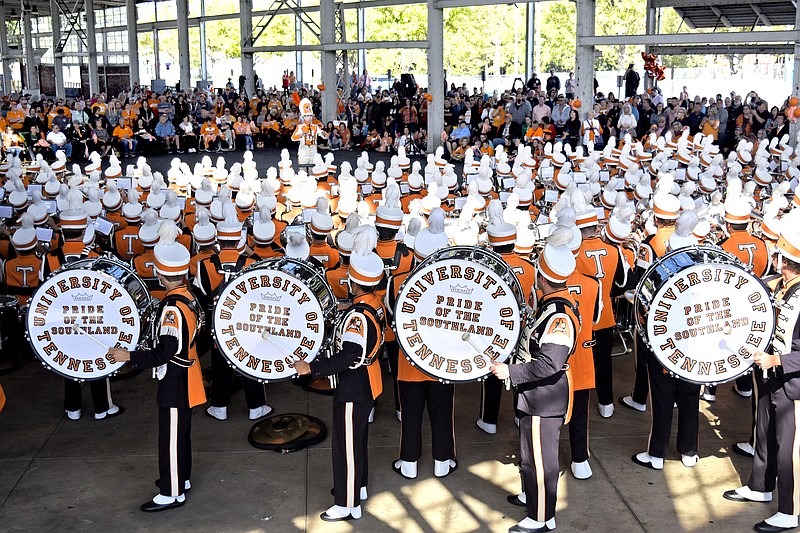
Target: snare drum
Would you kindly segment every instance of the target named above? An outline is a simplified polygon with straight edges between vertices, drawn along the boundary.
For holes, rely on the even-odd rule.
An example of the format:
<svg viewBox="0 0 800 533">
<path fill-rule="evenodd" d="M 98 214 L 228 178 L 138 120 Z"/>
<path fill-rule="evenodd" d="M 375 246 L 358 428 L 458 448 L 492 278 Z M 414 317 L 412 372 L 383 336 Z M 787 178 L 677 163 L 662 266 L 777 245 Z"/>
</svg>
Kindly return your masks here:
<svg viewBox="0 0 800 533">
<path fill-rule="evenodd" d="M 124 363 L 112 363 L 105 357 L 109 347 L 119 346 L 132 351 L 150 339 L 155 305 L 144 283 L 130 266 L 114 258 L 101 257 L 78 260 L 59 269 L 40 285 L 30 300 L 25 320 L 27 337 L 35 354 L 48 369 L 67 378 L 82 381 L 102 379 L 118 372 Z"/>
<path fill-rule="evenodd" d="M 766 350 L 774 333 L 775 319 L 770 292 L 766 285 L 735 257 L 717 248 L 699 246 L 677 250 L 656 260 L 645 273 L 635 291 L 634 311 L 637 330 L 659 361 L 670 373 L 683 380 L 701 384 L 714 384 L 732 380 L 751 369 L 754 352 Z"/>
<path fill-rule="evenodd" d="M 248 267 L 231 279 L 221 290 L 214 304 L 212 315 L 212 333 L 220 351 L 234 369 L 245 376 L 264 382 L 284 380 L 293 377 L 296 373 L 291 363 L 298 357 L 308 362 L 313 360 L 327 347 L 335 324 L 337 301 L 324 276 L 308 263 L 299 259 L 285 257 L 264 260 Z"/>
<path fill-rule="evenodd" d="M 394 312 L 396 338 L 409 362 L 425 373 L 443 382 L 467 382 L 485 379 L 489 374 L 492 363 L 506 361 L 516 348 L 522 328 L 524 303 L 524 296 L 517 277 L 501 256 L 490 250 L 475 247 L 457 246 L 439 250 L 421 262 L 400 287 Z"/>
</svg>

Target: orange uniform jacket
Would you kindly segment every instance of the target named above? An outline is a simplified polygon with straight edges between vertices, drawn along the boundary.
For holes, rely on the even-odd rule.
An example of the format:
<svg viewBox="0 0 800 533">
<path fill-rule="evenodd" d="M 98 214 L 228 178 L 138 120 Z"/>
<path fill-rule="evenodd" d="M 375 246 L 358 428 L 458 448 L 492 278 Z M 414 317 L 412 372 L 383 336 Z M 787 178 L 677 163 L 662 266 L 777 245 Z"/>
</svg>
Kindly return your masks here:
<svg viewBox="0 0 800 533">
<path fill-rule="evenodd" d="M 613 314 L 612 297 L 618 295 L 624 288 L 627 281 L 627 273 L 618 248 L 604 241 L 598 237 L 592 237 L 583 240 L 577 256 L 577 269 L 580 273 L 598 280 L 600 284 L 602 304 L 600 319 L 594 326 L 594 331 L 613 327 L 617 323 Z"/>
<path fill-rule="evenodd" d="M 44 280 L 53 272 L 57 270 L 67 262 L 83 257 L 88 258 L 98 257 L 99 255 L 90 248 L 85 246 L 81 241 L 66 241 L 62 247 L 48 253 L 42 260 L 40 274 L 40 280 Z"/>
<path fill-rule="evenodd" d="M 531 294 L 535 283 L 536 275 L 536 269 L 533 263 L 514 253 L 501 254 L 503 258 L 512 270 L 520 283 L 526 303 L 531 302 Z"/>
<path fill-rule="evenodd" d="M 322 243 L 311 243 L 309 250 L 310 250 L 309 255 L 313 257 L 323 264 L 324 268 L 327 270 L 331 270 L 337 268 L 340 263 L 339 251 L 325 242 Z"/>
<path fill-rule="evenodd" d="M 581 319 L 581 324 L 579 329 L 575 351 L 569 360 L 572 378 L 573 390 L 582 390 L 595 388 L 595 377 L 593 355 L 593 323 L 600 318 L 600 305 L 599 283 L 594 279 L 581 273 L 576 270 L 568 279 L 566 284 L 571 296 L 577 304 Z"/>
<path fill-rule="evenodd" d="M 36 255 L 32 254 L 21 255 L 13 259 L 7 261 L 4 266 L 4 277 L 7 288 L 7 293 L 17 297 L 21 305 L 26 304 L 28 300 L 38 286 L 39 282 L 38 272 L 41 265 L 41 261 Z"/>
<path fill-rule="evenodd" d="M 349 266 L 342 264 L 337 268 L 332 270 L 328 270 L 325 275 L 328 283 L 337 299 L 347 299 L 349 295 L 348 292 L 348 274 Z M 388 329 L 386 333 L 388 334 Z"/>
<path fill-rule="evenodd" d="M 125 260 L 130 260 L 139 255 L 143 254 L 145 250 L 139 238 L 139 226 L 132 225 L 114 232 L 114 248 L 119 258 Z"/>
<path fill-rule="evenodd" d="M 143 278 L 149 289 L 152 296 L 157 299 L 162 300 L 166 292 L 158 280 L 155 268 L 155 264 L 154 249 L 145 249 L 143 254 L 136 256 L 133 260 L 133 266 L 138 276 Z"/>
<path fill-rule="evenodd" d="M 759 277 L 763 277 L 767 272 L 769 264 L 769 254 L 765 242 L 744 230 L 732 230 L 729 237 L 718 244 L 723 250 L 733 255 L 752 268 L 754 274 Z"/>
</svg>

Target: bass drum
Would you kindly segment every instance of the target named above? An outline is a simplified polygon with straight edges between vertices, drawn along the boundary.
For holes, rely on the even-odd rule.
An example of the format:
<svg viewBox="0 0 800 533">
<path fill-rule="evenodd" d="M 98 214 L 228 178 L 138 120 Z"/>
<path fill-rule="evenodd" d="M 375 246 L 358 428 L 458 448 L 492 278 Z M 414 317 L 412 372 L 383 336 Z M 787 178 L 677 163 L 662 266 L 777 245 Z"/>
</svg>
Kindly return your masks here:
<svg viewBox="0 0 800 533">
<path fill-rule="evenodd" d="M 66 378 L 81 381 L 97 380 L 116 374 L 125 363 L 112 363 L 106 356 L 109 347 L 118 346 L 132 351 L 151 339 L 155 303 L 144 283 L 130 266 L 114 258 L 101 257 L 77 260 L 57 270 L 37 288 L 30 300 L 25 320 L 27 337 L 34 352 L 46 368 Z"/>
<path fill-rule="evenodd" d="M 281 381 L 296 375 L 292 363 L 298 357 L 308 362 L 314 360 L 328 345 L 333 330 L 336 313 L 336 299 L 324 276 L 308 263 L 297 259 L 284 257 L 264 260 L 248 267 L 231 279 L 221 290 L 215 302 L 212 317 L 212 333 L 220 351 L 234 369 L 246 376 L 262 382 Z"/>
<path fill-rule="evenodd" d="M 637 330 L 660 363 L 673 375 L 686 381 L 699 384 L 714 384 L 732 380 L 750 370 L 755 352 L 766 350 L 774 334 L 775 318 L 769 288 L 734 256 L 716 248 L 704 246 L 676 250 L 656 260 L 645 273 L 635 291 L 634 311 Z"/>
<path fill-rule="evenodd" d="M 443 382 L 467 382 L 485 379 L 489 375 L 491 363 L 506 361 L 516 348 L 522 328 L 524 303 L 524 296 L 517 277 L 499 254 L 482 248 L 459 246 L 439 250 L 420 263 L 400 287 L 394 311 L 396 338 L 409 362 L 423 372 Z"/>
</svg>

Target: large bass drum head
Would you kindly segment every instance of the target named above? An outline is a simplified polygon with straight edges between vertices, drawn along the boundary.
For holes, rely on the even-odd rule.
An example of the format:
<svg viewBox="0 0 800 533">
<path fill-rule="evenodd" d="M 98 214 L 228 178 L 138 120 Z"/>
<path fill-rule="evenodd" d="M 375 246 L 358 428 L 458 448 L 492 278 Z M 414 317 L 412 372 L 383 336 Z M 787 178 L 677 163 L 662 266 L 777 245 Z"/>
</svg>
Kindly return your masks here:
<svg viewBox="0 0 800 533">
<path fill-rule="evenodd" d="M 769 288 L 733 256 L 715 248 L 699 247 L 694 249 L 681 249 L 659 258 L 644 275 L 637 289 L 638 304 L 637 311 L 640 331 L 659 362 L 672 374 L 686 381 L 702 384 L 711 384 L 729 381 L 747 372 L 752 365 L 754 352 L 766 350 L 774 333 L 775 321 Z"/>
<path fill-rule="evenodd" d="M 396 338 L 409 362 L 428 375 L 445 382 L 467 382 L 483 379 L 488 376 L 492 362 L 505 362 L 515 349 L 521 332 L 521 313 L 523 298 L 519 283 L 513 272 L 498 254 L 484 249 L 468 247 L 451 247 L 432 254 L 416 268 L 400 288 L 394 312 Z"/>
</svg>

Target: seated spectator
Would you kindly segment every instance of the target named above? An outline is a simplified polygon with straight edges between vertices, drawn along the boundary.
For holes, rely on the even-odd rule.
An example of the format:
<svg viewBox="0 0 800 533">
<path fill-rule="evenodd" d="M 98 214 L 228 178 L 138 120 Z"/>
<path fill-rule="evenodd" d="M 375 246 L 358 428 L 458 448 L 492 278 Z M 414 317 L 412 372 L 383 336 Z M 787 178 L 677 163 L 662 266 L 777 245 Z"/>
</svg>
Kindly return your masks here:
<svg viewBox="0 0 800 533">
<path fill-rule="evenodd" d="M 159 146 L 158 140 L 147 123 L 142 119 L 138 119 L 136 123 L 136 129 L 134 132 L 134 137 L 137 142 L 137 149 L 139 153 L 148 153 L 156 150 Z"/>
<path fill-rule="evenodd" d="M 58 124 L 53 124 L 51 131 L 47 134 L 46 139 L 50 146 L 54 159 L 56 156 L 58 151 L 63 151 L 68 159 L 70 159 L 72 155 L 72 146 Z M 63 117 L 63 110 L 62 115 Z"/>
<path fill-rule="evenodd" d="M 84 159 L 88 159 L 89 153 L 89 144 L 91 141 L 91 134 L 88 129 L 75 119 L 69 132 L 69 139 L 72 146 L 72 152 L 74 156 Z"/>
<path fill-rule="evenodd" d="M 253 133 L 253 129 L 250 122 L 245 115 L 241 114 L 237 116 L 237 120 L 233 125 L 233 129 L 235 136 L 235 145 L 237 149 L 253 150 L 253 141 L 252 137 Z"/>
<path fill-rule="evenodd" d="M 174 126 L 168 119 L 168 115 L 166 114 L 160 114 L 158 123 L 155 128 L 155 136 L 161 141 L 165 143 L 167 151 L 171 153 L 175 151 L 181 152 L 180 147 L 180 140 L 177 134 Z"/>
<path fill-rule="evenodd" d="M 380 144 L 381 139 L 378 134 L 377 130 L 373 129 L 365 138 L 359 148 L 361 150 L 375 150 Z"/>
<path fill-rule="evenodd" d="M 495 149 L 501 145 L 508 147 L 511 145 L 512 133 L 513 126 L 511 114 L 507 113 L 504 116 L 504 122 L 497 130 L 497 136 L 492 140 L 492 144 Z"/>
<path fill-rule="evenodd" d="M 218 127 L 219 131 L 218 137 L 220 144 L 220 150 L 232 151 L 235 150 L 235 133 L 232 127 L 232 122 L 227 120 L 223 115 L 219 121 Z"/>
<path fill-rule="evenodd" d="M 198 138 L 196 125 L 193 121 L 194 117 L 193 115 L 185 115 L 179 126 L 180 142 L 184 149 L 191 153 L 196 152 L 198 147 Z"/>
<path fill-rule="evenodd" d="M 219 138 L 220 134 L 220 130 L 214 122 L 212 118 L 209 116 L 202 125 L 200 129 L 200 136 L 203 148 L 205 152 L 214 151 L 221 151 Z"/>
<path fill-rule="evenodd" d="M 138 143 L 134 137 L 134 131 L 126 124 L 120 123 L 113 129 L 113 136 L 116 140 L 122 157 L 131 157 L 136 155 L 136 148 Z"/>
<path fill-rule="evenodd" d="M 65 115 L 65 111 L 63 107 L 57 108 L 55 117 L 53 119 L 51 127 L 58 125 L 61 132 L 65 134 L 71 125 L 71 121 L 69 117 Z"/>
<path fill-rule="evenodd" d="M 40 154 L 47 159 L 51 154 L 50 144 L 46 139 L 45 134 L 41 132 L 38 125 L 32 125 L 30 131 L 22 134 L 22 135 L 29 150 L 32 161 Z"/>
<path fill-rule="evenodd" d="M 7 125 L 2 136 L 2 145 L 4 153 L 12 152 L 16 149 L 19 149 L 23 147 L 25 142 L 22 136 L 16 132 L 11 125 Z"/>
<path fill-rule="evenodd" d="M 469 137 L 460 137 L 457 143 L 448 143 L 448 147 L 450 159 L 454 161 L 463 162 L 466 155 L 466 151 L 469 147 Z"/>
<path fill-rule="evenodd" d="M 338 128 L 333 128 L 329 134 L 328 143 L 328 148 L 333 151 L 341 150 L 343 145 L 343 141 L 340 132 Z"/>
<path fill-rule="evenodd" d="M 378 152 L 387 153 L 391 153 L 393 144 L 393 140 L 388 131 L 384 131 L 383 135 L 380 139 L 380 141 L 376 149 Z"/>
<path fill-rule="evenodd" d="M 347 127 L 346 123 L 342 122 L 339 126 L 339 133 L 341 137 L 342 141 L 342 148 L 345 150 L 349 150 L 353 147 L 351 132 Z"/>
</svg>

